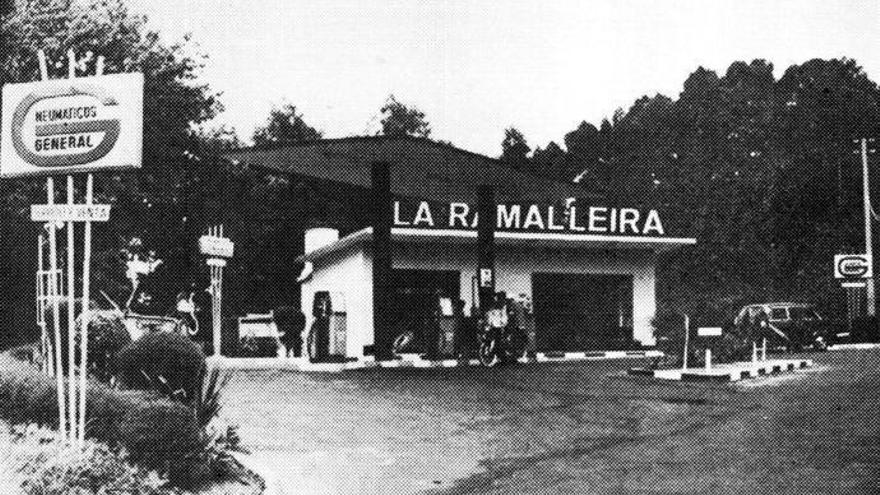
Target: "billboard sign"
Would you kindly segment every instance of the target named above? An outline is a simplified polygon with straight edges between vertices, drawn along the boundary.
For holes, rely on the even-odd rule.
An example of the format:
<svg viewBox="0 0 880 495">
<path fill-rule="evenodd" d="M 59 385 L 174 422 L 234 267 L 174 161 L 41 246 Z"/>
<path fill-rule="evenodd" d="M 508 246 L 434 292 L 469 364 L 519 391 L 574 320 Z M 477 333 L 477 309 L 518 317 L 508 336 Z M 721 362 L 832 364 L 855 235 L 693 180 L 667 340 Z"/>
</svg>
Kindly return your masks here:
<svg viewBox="0 0 880 495">
<path fill-rule="evenodd" d="M 0 177 L 13 177 L 56 174 L 140 167 L 142 155 L 143 113 L 143 74 L 130 73 L 5 85 L 3 89 L 2 123 L 0 129 Z"/>
<path fill-rule="evenodd" d="M 834 261 L 834 275 L 836 279 L 853 280 L 869 279 L 873 276 L 873 272 L 871 259 L 867 255 L 861 254 L 840 254 L 835 256 Z"/>
</svg>

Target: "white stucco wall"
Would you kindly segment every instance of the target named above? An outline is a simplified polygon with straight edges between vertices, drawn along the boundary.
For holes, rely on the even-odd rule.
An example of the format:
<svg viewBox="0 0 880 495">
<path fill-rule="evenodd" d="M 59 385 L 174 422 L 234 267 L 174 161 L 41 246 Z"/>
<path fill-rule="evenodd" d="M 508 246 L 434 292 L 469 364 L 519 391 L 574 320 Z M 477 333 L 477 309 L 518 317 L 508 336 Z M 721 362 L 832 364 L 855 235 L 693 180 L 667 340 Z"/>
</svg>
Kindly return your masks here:
<svg viewBox="0 0 880 495">
<path fill-rule="evenodd" d="M 306 317 L 306 324 L 303 336 L 303 343 L 313 322 L 312 307 L 315 292 L 326 291 L 344 294 L 347 317 L 346 354 L 350 357 L 359 357 L 363 355 L 363 346 L 371 344 L 373 339 L 372 326 L 372 264 L 363 249 L 354 247 L 315 261 L 312 276 L 301 285 L 301 308 Z"/>
<path fill-rule="evenodd" d="M 505 246 L 496 246 L 496 288 L 514 296 L 522 293 L 532 297 L 532 273 L 547 273 L 633 275 L 633 320 L 634 338 L 647 346 L 655 343 L 651 323 L 656 310 L 655 291 L 655 254 L 649 250 L 597 250 L 581 248 L 529 248 Z M 302 285 L 302 308 L 307 317 L 307 330 L 312 324 L 311 308 L 314 292 L 322 290 L 345 293 L 348 317 L 347 352 L 349 357 L 362 357 L 364 345 L 373 345 L 372 281 L 372 262 L 368 245 L 362 244 L 319 260 L 315 263 L 313 276 Z M 460 294 L 466 305 L 465 311 L 469 312 L 474 302 L 472 296 L 472 278 L 476 270 L 476 252 L 470 244 L 430 243 L 426 244 L 396 243 L 393 255 L 394 269 L 453 270 L 460 272 Z"/>
</svg>

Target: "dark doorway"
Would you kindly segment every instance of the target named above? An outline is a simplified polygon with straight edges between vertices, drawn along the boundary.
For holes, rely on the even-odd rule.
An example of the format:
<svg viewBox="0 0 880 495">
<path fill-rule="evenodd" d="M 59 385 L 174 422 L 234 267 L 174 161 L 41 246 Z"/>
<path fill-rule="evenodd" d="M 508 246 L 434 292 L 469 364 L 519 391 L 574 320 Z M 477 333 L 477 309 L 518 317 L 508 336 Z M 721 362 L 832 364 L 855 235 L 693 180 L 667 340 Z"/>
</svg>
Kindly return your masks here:
<svg viewBox="0 0 880 495">
<path fill-rule="evenodd" d="M 449 297 L 454 301 L 460 298 L 460 272 L 456 271 L 404 270 L 395 269 L 392 274 L 392 289 L 390 305 L 390 320 L 393 325 L 393 335 L 397 336 L 409 331 L 414 332 L 423 341 L 427 321 L 432 318 L 437 307 L 437 296 Z"/>
<path fill-rule="evenodd" d="M 532 276 L 533 297 L 536 323 L 537 351 L 565 351 L 608 350 L 632 346 L 633 276 L 623 275 L 563 274 L 537 273 Z"/>
</svg>

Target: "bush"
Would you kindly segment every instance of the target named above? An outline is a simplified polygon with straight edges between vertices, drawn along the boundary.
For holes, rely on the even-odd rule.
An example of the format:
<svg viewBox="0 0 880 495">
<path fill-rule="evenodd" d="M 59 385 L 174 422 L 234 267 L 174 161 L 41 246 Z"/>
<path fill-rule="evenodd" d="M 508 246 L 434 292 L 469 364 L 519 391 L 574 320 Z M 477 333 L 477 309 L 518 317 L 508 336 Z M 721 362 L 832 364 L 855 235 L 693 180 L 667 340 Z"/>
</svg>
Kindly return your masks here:
<svg viewBox="0 0 880 495">
<path fill-rule="evenodd" d="M 40 373 L 30 365 L 7 356 L 0 356 L 0 419 L 4 419 L 12 423 L 37 423 L 41 425 L 57 427 L 58 419 L 58 411 L 56 389 L 55 384 L 49 376 Z"/>
<path fill-rule="evenodd" d="M 158 495 L 174 493 L 162 487 L 164 480 L 154 473 L 150 473 L 129 464 L 124 456 L 101 444 L 88 442 L 83 452 L 70 449 L 53 448 L 43 452 L 25 466 L 24 473 L 28 476 L 21 489 L 28 495 L 69 495 L 106 494 L 121 493 L 143 495 Z"/>
<path fill-rule="evenodd" d="M 87 399 L 87 437 L 106 443 L 112 447 L 122 447 L 128 451 L 132 460 L 169 476 L 170 482 L 183 486 L 189 486 L 209 479 L 212 459 L 205 456 L 209 440 L 204 438 L 194 410 L 151 393 L 140 391 L 120 391 L 112 389 L 99 382 L 90 381 Z M 58 429 L 58 412 L 55 380 L 25 363 L 0 355 L 0 418 L 14 424 L 35 423 Z"/>
<path fill-rule="evenodd" d="M 880 342 L 880 329 L 878 329 L 878 317 L 861 317 L 853 319 L 850 335 L 852 342 L 858 343 L 871 342 Z"/>
<path fill-rule="evenodd" d="M 97 310 L 90 313 L 90 319 L 87 350 L 88 367 L 91 374 L 100 380 L 107 382 L 115 373 L 114 364 L 116 356 L 121 350 L 132 342 L 130 335 L 123 322 L 123 316 L 116 310 Z M 79 356 L 80 337 L 81 333 L 77 332 L 77 356 Z M 77 323 L 77 329 L 81 327 L 81 318 Z"/>
<path fill-rule="evenodd" d="M 121 350 L 117 357 L 118 377 L 125 387 L 142 390 L 156 390 L 166 395 L 183 395 L 186 402 L 191 401 L 199 389 L 206 367 L 206 360 L 202 350 L 187 337 L 177 334 L 163 332 L 145 335 Z"/>
<path fill-rule="evenodd" d="M 131 410 L 122 418 L 119 431 L 125 447 L 129 452 L 131 461 L 166 474 L 176 485 L 190 487 L 210 479 L 211 474 L 208 460 L 201 457 L 202 450 L 201 433 L 196 417 L 191 409 L 179 403 L 174 403 L 164 399 L 156 399 Z"/>
</svg>

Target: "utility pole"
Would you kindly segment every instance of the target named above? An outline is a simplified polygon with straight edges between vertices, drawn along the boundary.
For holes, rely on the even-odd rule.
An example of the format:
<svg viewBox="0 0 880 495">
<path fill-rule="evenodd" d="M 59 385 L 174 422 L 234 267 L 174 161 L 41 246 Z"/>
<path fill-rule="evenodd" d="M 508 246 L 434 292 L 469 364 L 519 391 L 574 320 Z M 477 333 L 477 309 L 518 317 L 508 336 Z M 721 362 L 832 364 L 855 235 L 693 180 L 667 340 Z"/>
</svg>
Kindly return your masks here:
<svg viewBox="0 0 880 495">
<path fill-rule="evenodd" d="M 869 261 L 873 266 L 872 241 L 872 209 L 870 201 L 869 176 L 867 138 L 860 139 L 863 176 L 863 192 L 864 214 L 865 240 L 865 252 Z M 873 276 L 866 280 L 866 308 L 868 316 L 875 316 L 875 293 L 874 281 Z"/>
</svg>

